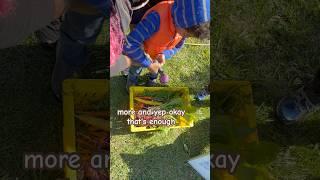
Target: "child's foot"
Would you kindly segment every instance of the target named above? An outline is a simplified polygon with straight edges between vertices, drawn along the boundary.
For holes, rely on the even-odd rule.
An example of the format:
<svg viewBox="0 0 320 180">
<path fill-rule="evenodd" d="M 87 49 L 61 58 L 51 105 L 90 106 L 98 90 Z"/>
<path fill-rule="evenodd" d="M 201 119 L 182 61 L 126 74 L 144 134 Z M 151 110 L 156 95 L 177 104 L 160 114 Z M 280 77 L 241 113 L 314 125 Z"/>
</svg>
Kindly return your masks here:
<svg viewBox="0 0 320 180">
<path fill-rule="evenodd" d="M 318 110 L 319 110 L 320 106 L 320 100 L 319 95 L 317 95 L 313 93 L 307 93 L 305 87 L 301 87 L 295 94 L 282 98 L 278 104 L 276 110 L 277 115 L 280 120 L 287 124 L 293 123 L 304 119 L 305 117 Z"/>
<path fill-rule="evenodd" d="M 168 75 L 163 73 L 162 75 L 161 73 L 160 79 L 160 83 L 163 84 L 167 84 L 169 81 L 169 76 Z"/>
<path fill-rule="evenodd" d="M 152 79 L 149 79 L 146 84 L 146 86 L 151 87 L 158 85 L 157 84 L 156 79 L 150 80 Z"/>
<path fill-rule="evenodd" d="M 147 74 L 148 80 L 145 85 L 150 87 L 155 86 L 157 85 L 158 73 L 149 73 Z"/>
</svg>

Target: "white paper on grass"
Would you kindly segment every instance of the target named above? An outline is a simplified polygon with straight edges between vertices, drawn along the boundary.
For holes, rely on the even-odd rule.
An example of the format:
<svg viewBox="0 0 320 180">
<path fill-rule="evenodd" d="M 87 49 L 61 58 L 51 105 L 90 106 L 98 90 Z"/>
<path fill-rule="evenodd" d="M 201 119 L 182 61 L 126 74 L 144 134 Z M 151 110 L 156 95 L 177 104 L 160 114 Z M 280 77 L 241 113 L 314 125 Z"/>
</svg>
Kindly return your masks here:
<svg viewBox="0 0 320 180">
<path fill-rule="evenodd" d="M 188 163 L 206 180 L 210 180 L 210 154 L 206 154 L 208 155 L 201 155 L 193 158 L 188 161 Z"/>
</svg>

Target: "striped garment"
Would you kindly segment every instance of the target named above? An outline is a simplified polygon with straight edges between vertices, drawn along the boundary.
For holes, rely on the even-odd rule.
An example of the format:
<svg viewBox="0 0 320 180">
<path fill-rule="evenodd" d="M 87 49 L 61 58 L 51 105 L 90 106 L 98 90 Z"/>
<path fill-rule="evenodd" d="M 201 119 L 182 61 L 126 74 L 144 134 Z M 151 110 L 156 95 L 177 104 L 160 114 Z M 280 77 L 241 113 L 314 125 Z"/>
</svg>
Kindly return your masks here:
<svg viewBox="0 0 320 180">
<path fill-rule="evenodd" d="M 137 24 L 136 28 L 128 35 L 126 45 L 125 43 L 123 53 L 129 57 L 134 61 L 141 64 L 142 66 L 147 67 L 151 64 L 150 60 L 148 58 L 145 54 L 142 47 L 144 41 L 151 37 L 154 33 L 158 31 L 160 24 L 160 18 L 159 14 L 155 12 L 151 12 L 141 22 Z M 171 10 L 172 17 L 174 22 L 177 27 L 184 28 L 189 28 L 200 24 L 205 23 L 210 21 L 210 0 L 175 0 Z M 164 51 L 163 53 L 168 60 L 170 58 L 180 50 L 185 40 L 184 38 L 174 49 Z"/>
<path fill-rule="evenodd" d="M 143 45 L 144 41 L 151 37 L 151 36 L 159 30 L 160 22 L 160 15 L 156 12 L 150 12 L 144 19 L 138 23 L 133 31 L 127 36 L 127 40 L 124 46 L 123 50 L 123 54 L 127 55 L 130 58 L 135 62 L 140 64 L 144 67 L 147 67 L 152 63 L 146 55 L 143 49 Z M 185 39 L 182 40 L 176 47 L 170 50 L 167 50 L 163 51 L 163 55 L 164 54 L 166 59 L 169 59 L 179 51 L 183 46 Z"/>
<path fill-rule="evenodd" d="M 210 20 L 210 0 L 175 0 L 172 9 L 172 13 L 176 26 L 180 27 L 181 28 L 188 28 L 202 23 L 209 22 Z"/>
</svg>

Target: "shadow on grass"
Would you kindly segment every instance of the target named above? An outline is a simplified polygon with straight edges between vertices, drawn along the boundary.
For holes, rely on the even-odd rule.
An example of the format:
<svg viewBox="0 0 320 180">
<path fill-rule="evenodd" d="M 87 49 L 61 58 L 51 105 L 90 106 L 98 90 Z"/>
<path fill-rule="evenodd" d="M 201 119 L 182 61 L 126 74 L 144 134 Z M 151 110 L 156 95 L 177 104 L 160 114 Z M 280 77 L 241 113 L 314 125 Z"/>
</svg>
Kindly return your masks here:
<svg viewBox="0 0 320 180">
<path fill-rule="evenodd" d="M 101 46 L 103 45 L 94 45 L 89 48 L 90 56 L 90 62 L 82 69 L 81 74 L 81 78 L 101 79 L 110 79 L 109 72 L 109 67 L 110 63 L 109 56 L 109 49 L 110 49 L 107 45 Z"/>
<path fill-rule="evenodd" d="M 56 101 L 51 90 L 51 74 L 55 61 L 55 49 L 44 49 L 42 46 L 35 44 L 29 45 L 21 45 L 6 49 L 0 50 L 0 58 L 1 62 L 0 67 L 0 153 L 0 178 L 8 179 L 12 178 L 27 179 L 55 179 L 63 177 L 63 170 L 27 170 L 23 169 L 23 153 L 40 152 L 44 153 L 53 152 L 63 152 L 62 135 L 63 118 L 62 113 L 62 105 Z M 101 59 L 97 53 L 92 56 L 93 61 L 100 61 Z M 92 47 L 95 52 L 99 52 L 104 49 L 96 45 L 96 47 Z"/>
<path fill-rule="evenodd" d="M 210 99 L 206 99 L 202 101 L 192 100 L 191 103 L 192 106 L 197 108 L 204 107 L 210 107 Z"/>
<path fill-rule="evenodd" d="M 320 143 L 320 135 L 319 131 L 320 127 L 320 118 L 312 120 L 307 120 L 298 124 L 286 125 L 284 125 L 276 121 L 263 124 L 258 124 L 258 130 L 259 138 L 264 141 L 268 141 L 276 143 L 282 145 L 280 146 L 302 145 L 307 145 Z"/>
<path fill-rule="evenodd" d="M 187 130 L 182 134 L 171 144 L 163 146 L 151 146 L 150 148 L 146 149 L 144 154 L 134 155 L 136 154 L 121 154 L 121 156 L 128 166 L 130 170 L 129 179 L 197 179 L 202 179 L 196 173 L 186 162 L 193 157 L 200 155 L 206 146 L 209 146 L 209 127 L 210 123 L 208 118 L 195 124 L 195 126 Z M 187 145 L 187 148 L 183 147 Z"/>
<path fill-rule="evenodd" d="M 39 46 L 24 46 L 20 45 L 12 48 L 0 50 L 0 57 L 1 61 L 0 68 L 0 91 L 1 95 L 0 102 L 0 146 L 0 177 L 8 178 L 31 179 L 55 179 L 63 176 L 62 171 L 32 171 L 23 169 L 23 154 L 30 152 L 62 152 L 62 107 L 55 99 L 51 91 L 51 87 L 50 83 L 52 70 L 55 60 L 55 54 L 54 50 L 46 50 Z"/>
<path fill-rule="evenodd" d="M 257 110 L 256 113 L 257 118 L 265 118 L 272 119 L 272 121 L 261 122 L 257 122 L 258 135 L 260 140 L 265 141 L 273 142 L 278 144 L 282 146 L 301 145 L 316 144 L 320 142 L 320 135 L 318 132 L 320 128 L 320 118 L 316 118 L 311 120 L 306 120 L 297 124 L 285 125 L 280 122 L 275 115 L 275 108 L 280 99 L 281 98 L 293 92 L 292 86 L 288 86 L 288 82 L 278 81 L 272 81 L 267 79 L 261 82 L 252 82 L 253 95 L 254 103 L 258 106 L 262 105 L 266 107 L 270 108 L 270 110 Z M 266 112 L 268 114 L 261 115 Z"/>
<path fill-rule="evenodd" d="M 111 78 L 110 83 L 111 83 L 110 88 L 110 92 L 111 116 L 112 127 L 111 130 L 111 135 L 121 135 L 128 134 L 129 132 L 129 125 L 127 124 L 127 120 L 130 116 L 118 116 L 117 113 L 118 110 L 129 110 L 129 96 L 127 91 L 126 90 L 125 86 L 126 82 L 126 78 L 123 76 L 116 76 Z"/>
<path fill-rule="evenodd" d="M 210 69 L 209 67 L 204 69 L 198 70 L 197 70 L 193 72 L 187 76 L 182 75 L 181 77 L 180 75 L 180 81 L 185 82 L 187 82 L 188 86 L 190 90 L 190 94 L 196 94 L 197 92 L 198 91 L 202 89 L 210 83 Z"/>
</svg>

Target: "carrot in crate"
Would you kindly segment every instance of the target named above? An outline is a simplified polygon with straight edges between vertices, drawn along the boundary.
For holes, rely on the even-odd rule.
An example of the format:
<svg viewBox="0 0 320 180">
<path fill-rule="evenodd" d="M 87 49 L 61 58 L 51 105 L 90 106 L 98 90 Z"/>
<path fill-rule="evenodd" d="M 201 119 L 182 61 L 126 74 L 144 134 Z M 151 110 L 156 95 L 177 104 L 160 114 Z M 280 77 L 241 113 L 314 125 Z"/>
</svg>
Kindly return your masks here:
<svg viewBox="0 0 320 180">
<path fill-rule="evenodd" d="M 137 97 L 133 99 L 139 102 L 143 103 L 147 105 L 156 105 L 154 106 L 159 105 L 163 104 L 162 103 L 157 101 L 150 100 L 147 100 L 140 98 Z"/>
<path fill-rule="evenodd" d="M 105 180 L 109 179 L 108 176 L 104 170 L 100 170 L 94 169 L 91 167 L 91 163 L 90 161 L 86 161 L 85 163 L 84 161 L 82 168 L 78 170 L 79 176 L 78 180 L 79 179 L 84 179 L 101 180 Z"/>
<path fill-rule="evenodd" d="M 137 102 L 134 104 L 134 110 L 137 111 L 143 109 L 145 106 L 143 103 Z"/>
<path fill-rule="evenodd" d="M 94 169 L 89 166 L 90 164 L 91 157 L 96 153 L 108 154 L 109 152 L 109 146 L 108 142 L 109 134 L 107 131 L 101 129 L 82 121 L 77 121 L 78 128 L 76 141 L 77 143 L 77 148 L 79 153 L 81 157 L 81 162 L 82 166 L 83 167 L 78 170 L 78 179 L 107 179 L 108 171 L 107 169 Z"/>
<path fill-rule="evenodd" d="M 105 119 L 92 116 L 81 114 L 83 115 L 79 114 L 78 114 L 74 116 L 76 117 L 74 118 L 78 119 L 78 120 L 93 126 L 97 128 L 101 129 L 105 131 L 109 131 L 109 121 L 108 121 Z"/>
<path fill-rule="evenodd" d="M 135 96 L 138 98 L 146 100 L 152 100 L 153 98 L 149 96 Z"/>
</svg>

